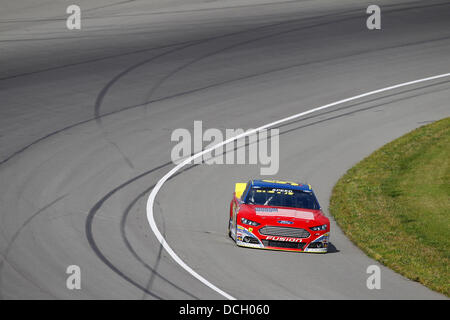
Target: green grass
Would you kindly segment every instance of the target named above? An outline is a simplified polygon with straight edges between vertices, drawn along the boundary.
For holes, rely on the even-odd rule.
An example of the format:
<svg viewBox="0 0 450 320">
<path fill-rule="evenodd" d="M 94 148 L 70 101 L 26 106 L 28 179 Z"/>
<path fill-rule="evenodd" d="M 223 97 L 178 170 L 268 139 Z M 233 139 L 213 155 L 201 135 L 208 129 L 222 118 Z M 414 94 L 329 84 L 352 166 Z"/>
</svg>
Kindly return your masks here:
<svg viewBox="0 0 450 320">
<path fill-rule="evenodd" d="M 450 247 L 450 117 L 419 128 L 384 146 L 352 168 L 342 177 L 334 187 L 330 203 L 330 211 L 345 234 L 368 255 L 397 272 L 434 290 L 450 296 L 450 276 L 449 269 Z"/>
</svg>

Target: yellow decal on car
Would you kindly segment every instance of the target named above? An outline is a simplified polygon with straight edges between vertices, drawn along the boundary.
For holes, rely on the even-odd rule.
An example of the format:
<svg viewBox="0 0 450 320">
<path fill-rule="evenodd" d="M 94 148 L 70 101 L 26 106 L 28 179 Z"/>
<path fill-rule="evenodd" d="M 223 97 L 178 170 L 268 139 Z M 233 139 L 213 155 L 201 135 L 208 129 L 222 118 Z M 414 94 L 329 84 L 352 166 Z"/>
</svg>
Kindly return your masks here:
<svg viewBox="0 0 450 320">
<path fill-rule="evenodd" d="M 237 198 L 241 198 L 242 194 L 246 188 L 247 184 L 248 183 L 236 183 L 235 186 L 235 194 Z"/>
</svg>

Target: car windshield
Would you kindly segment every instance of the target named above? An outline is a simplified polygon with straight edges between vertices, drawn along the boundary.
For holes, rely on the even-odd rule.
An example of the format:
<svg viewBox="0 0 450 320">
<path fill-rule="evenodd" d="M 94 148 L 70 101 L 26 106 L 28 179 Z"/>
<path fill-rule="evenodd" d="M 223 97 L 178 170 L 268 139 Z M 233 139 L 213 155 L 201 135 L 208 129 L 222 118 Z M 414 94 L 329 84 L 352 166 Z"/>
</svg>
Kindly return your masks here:
<svg viewBox="0 0 450 320">
<path fill-rule="evenodd" d="M 281 188 L 261 188 L 253 187 L 248 193 L 245 203 L 247 204 L 260 205 L 273 206 L 288 207 L 309 209 L 316 210 L 321 209 L 315 197 L 312 192 L 300 190 L 285 189 Z"/>
</svg>

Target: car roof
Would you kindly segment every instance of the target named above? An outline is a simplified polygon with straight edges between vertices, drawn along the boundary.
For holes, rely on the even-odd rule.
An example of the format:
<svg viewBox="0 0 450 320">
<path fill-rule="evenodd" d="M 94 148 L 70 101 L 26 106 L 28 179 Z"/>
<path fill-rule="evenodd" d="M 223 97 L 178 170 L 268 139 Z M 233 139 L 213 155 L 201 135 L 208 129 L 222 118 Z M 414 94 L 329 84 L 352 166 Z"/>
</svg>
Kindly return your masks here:
<svg viewBox="0 0 450 320">
<path fill-rule="evenodd" d="M 253 180 L 252 182 L 252 186 L 256 187 L 275 188 L 282 188 L 294 190 L 312 191 L 311 185 L 307 184 L 303 184 L 289 181 L 281 180 L 269 180 L 263 179 L 265 180 Z"/>
</svg>

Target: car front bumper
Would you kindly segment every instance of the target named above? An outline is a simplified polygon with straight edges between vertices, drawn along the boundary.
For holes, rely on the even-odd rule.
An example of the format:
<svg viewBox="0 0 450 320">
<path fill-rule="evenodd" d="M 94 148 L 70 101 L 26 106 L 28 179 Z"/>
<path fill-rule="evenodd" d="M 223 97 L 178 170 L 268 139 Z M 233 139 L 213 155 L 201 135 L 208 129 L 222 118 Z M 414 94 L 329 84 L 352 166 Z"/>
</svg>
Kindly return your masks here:
<svg viewBox="0 0 450 320">
<path fill-rule="evenodd" d="M 321 253 L 325 253 L 328 251 L 330 235 L 329 231 L 326 232 L 317 236 L 312 235 L 307 238 L 298 238 L 278 236 L 263 236 L 257 235 L 257 231 L 250 227 L 245 227 L 238 224 L 235 241 L 238 246 L 253 248 L 300 252 Z"/>
</svg>

